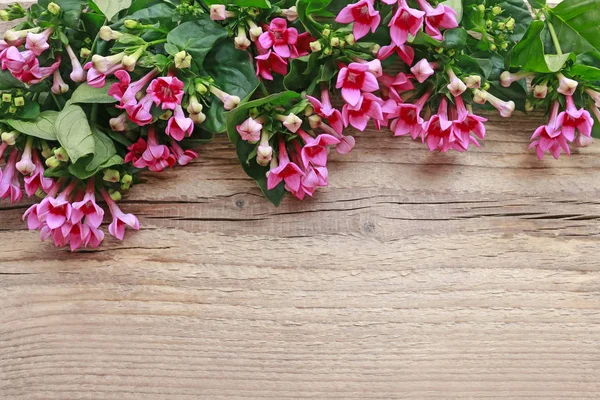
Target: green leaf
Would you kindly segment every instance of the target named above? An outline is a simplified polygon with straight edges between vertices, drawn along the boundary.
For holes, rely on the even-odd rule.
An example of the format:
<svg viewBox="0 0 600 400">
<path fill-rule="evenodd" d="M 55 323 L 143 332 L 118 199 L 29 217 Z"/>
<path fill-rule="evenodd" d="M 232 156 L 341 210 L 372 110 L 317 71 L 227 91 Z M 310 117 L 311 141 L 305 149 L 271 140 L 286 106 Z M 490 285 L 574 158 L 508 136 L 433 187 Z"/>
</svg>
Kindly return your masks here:
<svg viewBox="0 0 600 400">
<path fill-rule="evenodd" d="M 204 65 L 204 69 L 214 80 L 218 88 L 232 95 L 236 95 L 242 99 L 249 97 L 258 86 L 258 81 L 254 69 L 247 52 L 236 49 L 231 40 L 224 40 L 217 45 L 207 56 Z M 202 127 L 214 133 L 224 132 L 226 129 L 225 111 L 222 102 L 213 95 L 212 102 L 209 106 L 207 113 L 207 119 Z"/>
<path fill-rule="evenodd" d="M 545 7 L 546 5 L 546 0 L 528 0 L 528 1 L 532 8 L 536 9 L 540 9 Z"/>
<path fill-rule="evenodd" d="M 0 90 L 5 90 L 17 88 L 24 88 L 24 84 L 13 76 L 9 70 L 0 70 Z"/>
<path fill-rule="evenodd" d="M 193 22 L 185 22 L 173 30 L 169 33 L 167 39 L 170 44 L 176 46 L 181 50 L 185 50 L 192 55 L 194 64 L 199 71 L 203 71 L 204 61 L 210 51 L 214 48 L 216 44 L 227 37 L 227 31 L 221 26 L 211 20 L 206 15 L 199 19 Z M 217 64 L 225 60 L 218 59 Z"/>
<path fill-rule="evenodd" d="M 174 27 L 175 23 L 173 22 L 175 10 L 174 7 L 166 3 L 162 3 L 154 4 L 148 7 L 140 9 L 129 16 L 128 18 L 137 20 L 145 24 L 152 24 L 159 23 L 161 27 L 170 28 Z"/>
<path fill-rule="evenodd" d="M 40 105 L 36 102 L 31 100 L 26 102 L 24 106 L 19 109 L 18 115 L 20 119 L 27 120 L 31 120 L 37 118 L 40 114 Z"/>
<path fill-rule="evenodd" d="M 94 88 L 90 86 L 86 83 L 84 83 L 77 87 L 73 94 L 71 98 L 71 103 L 96 103 L 109 104 L 114 103 L 118 100 L 108 94 L 108 90 L 111 84 L 106 85 L 101 88 Z"/>
<path fill-rule="evenodd" d="M 67 152 L 72 162 L 75 163 L 81 158 L 89 154 L 95 154 L 95 141 L 85 113 L 80 106 L 73 104 L 68 104 L 59 114 L 56 119 L 54 125 L 54 133 L 61 145 Z"/>
<path fill-rule="evenodd" d="M 94 0 L 94 2 L 100 10 L 106 17 L 110 21 L 116 15 L 121 11 L 126 9 L 131 6 L 132 0 Z"/>
<path fill-rule="evenodd" d="M 39 0 L 38 3 L 42 8 L 47 9 L 49 3 L 52 2 L 59 5 L 63 14 L 61 18 L 63 23 L 70 28 L 77 29 L 80 21 L 81 13 L 83 7 L 88 5 L 88 1 L 82 0 Z"/>
<path fill-rule="evenodd" d="M 298 20 L 302 23 L 310 34 L 314 37 L 318 38 L 322 37 L 322 25 L 315 21 L 311 16 L 316 12 L 316 8 L 325 3 L 324 1 L 320 0 L 298 0 L 297 4 L 296 4 L 298 16 Z M 311 14 L 311 10 L 313 10 Z"/>
<path fill-rule="evenodd" d="M 529 10 L 524 0 L 504 0 L 497 4 L 503 9 L 501 16 L 507 19 L 511 17 L 515 19 L 515 27 L 513 31 L 508 34 L 508 38 L 513 42 L 519 42 L 527 30 L 532 21 L 532 18 Z"/>
<path fill-rule="evenodd" d="M 43 111 L 36 119 L 27 121 L 10 119 L 5 122 L 16 130 L 24 134 L 46 140 L 56 140 L 56 136 L 54 130 L 54 125 L 59 113 L 56 111 Z"/>
<path fill-rule="evenodd" d="M 587 53 L 578 55 L 575 63 L 570 67 L 569 75 L 572 76 L 581 82 L 600 82 L 600 53 L 595 52 L 593 53 Z"/>
<path fill-rule="evenodd" d="M 600 0 L 566 0 L 553 9 L 549 11 L 550 18 L 549 22 L 553 24 L 560 44 L 563 52 L 569 52 L 582 53 L 600 49 L 600 26 L 597 24 L 600 19 Z"/>
<path fill-rule="evenodd" d="M 461 49 L 465 47 L 467 40 L 468 35 L 466 30 L 463 28 L 455 28 L 457 29 L 452 29 L 444 31 L 443 37 L 442 46 L 447 49 Z"/>
<path fill-rule="evenodd" d="M 113 140 L 96 126 L 92 126 L 91 130 L 95 146 L 95 153 L 82 158 L 69 166 L 69 172 L 79 179 L 86 179 L 96 174 L 101 170 L 109 167 L 123 163 L 123 159 L 117 154 Z"/>
</svg>

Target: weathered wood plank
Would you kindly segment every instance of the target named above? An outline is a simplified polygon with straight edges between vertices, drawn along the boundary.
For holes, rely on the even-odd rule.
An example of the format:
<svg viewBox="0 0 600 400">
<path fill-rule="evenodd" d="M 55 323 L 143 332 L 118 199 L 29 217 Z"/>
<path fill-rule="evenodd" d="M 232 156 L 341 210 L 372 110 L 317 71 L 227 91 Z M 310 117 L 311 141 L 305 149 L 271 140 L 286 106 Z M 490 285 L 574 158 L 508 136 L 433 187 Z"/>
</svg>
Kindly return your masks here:
<svg viewBox="0 0 600 400">
<path fill-rule="evenodd" d="M 493 116 L 484 148 L 464 154 L 431 155 L 421 144 L 371 131 L 359 136 L 356 152 L 346 157 L 332 155 L 331 187 L 319 192 L 316 199 L 301 203 L 288 198 L 277 210 L 268 204 L 238 166 L 233 150 L 223 137 L 200 149 L 200 159 L 191 166 L 160 174 L 147 174 L 148 185 L 135 188 L 122 207 L 139 215 L 144 228 L 121 242 L 110 240 L 99 250 L 73 254 L 42 243 L 18 219 L 27 206 L 0 205 L 0 394 L 5 399 L 187 399 L 384 398 L 597 399 L 600 392 L 600 340 L 599 185 L 596 176 L 600 168 L 598 145 L 578 151 L 572 157 L 540 162 L 526 149 L 528 137 L 540 118 L 521 116 L 506 121 Z"/>
</svg>

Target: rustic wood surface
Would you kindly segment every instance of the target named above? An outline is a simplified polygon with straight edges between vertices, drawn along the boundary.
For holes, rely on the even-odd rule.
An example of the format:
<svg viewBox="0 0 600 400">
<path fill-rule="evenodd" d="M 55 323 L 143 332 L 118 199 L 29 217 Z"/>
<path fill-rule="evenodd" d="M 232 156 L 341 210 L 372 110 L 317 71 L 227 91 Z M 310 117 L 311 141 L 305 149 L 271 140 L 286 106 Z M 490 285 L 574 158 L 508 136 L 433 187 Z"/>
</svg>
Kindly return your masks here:
<svg viewBox="0 0 600 400">
<path fill-rule="evenodd" d="M 146 174 L 148 185 L 137 186 L 122 206 L 141 217 L 142 231 L 128 234 L 124 242 L 109 240 L 100 249 L 71 253 L 43 243 L 19 221 L 27 205 L 0 204 L 0 399 L 395 399 L 400 398 L 427 399 L 600 399 L 600 196 L 600 144 L 574 153 L 573 157 L 539 162 L 527 148 L 529 136 L 541 118 L 518 115 L 509 121 L 493 117 L 484 147 L 464 154 L 430 154 L 421 143 L 372 131 L 359 136 L 356 151 L 347 157 L 332 155 L 331 186 L 306 203 L 287 198 L 279 209 L 269 205 L 239 167 L 232 148 L 223 137 L 200 149 L 200 159 L 188 167 L 161 174 Z"/>
</svg>

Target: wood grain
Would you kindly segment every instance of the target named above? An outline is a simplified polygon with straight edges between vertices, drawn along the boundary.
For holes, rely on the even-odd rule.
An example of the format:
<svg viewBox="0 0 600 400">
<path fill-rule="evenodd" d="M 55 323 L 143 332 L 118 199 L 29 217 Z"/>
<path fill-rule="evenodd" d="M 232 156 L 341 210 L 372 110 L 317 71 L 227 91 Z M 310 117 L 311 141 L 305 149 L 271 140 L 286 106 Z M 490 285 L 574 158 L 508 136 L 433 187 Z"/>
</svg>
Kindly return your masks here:
<svg viewBox="0 0 600 400">
<path fill-rule="evenodd" d="M 600 395 L 600 202 L 599 197 L 600 147 L 596 145 L 564 158 L 539 162 L 527 148 L 528 137 L 541 118 L 518 115 L 509 121 L 490 115 L 489 136 L 482 149 L 462 154 L 431 154 L 419 143 L 371 131 L 359 136 L 356 151 L 347 157 L 332 155 L 330 187 L 304 203 L 287 198 L 279 209 L 268 204 L 238 165 L 232 148 L 223 137 L 200 149 L 200 159 L 190 166 L 160 174 L 145 174 L 148 185 L 139 185 L 123 203 L 123 208 L 141 217 L 142 231 L 128 234 L 124 242 L 109 240 L 102 248 L 72 254 L 43 243 L 18 220 L 27 206 L 0 204 L 0 399 L 463 399 L 598 399 Z"/>
</svg>

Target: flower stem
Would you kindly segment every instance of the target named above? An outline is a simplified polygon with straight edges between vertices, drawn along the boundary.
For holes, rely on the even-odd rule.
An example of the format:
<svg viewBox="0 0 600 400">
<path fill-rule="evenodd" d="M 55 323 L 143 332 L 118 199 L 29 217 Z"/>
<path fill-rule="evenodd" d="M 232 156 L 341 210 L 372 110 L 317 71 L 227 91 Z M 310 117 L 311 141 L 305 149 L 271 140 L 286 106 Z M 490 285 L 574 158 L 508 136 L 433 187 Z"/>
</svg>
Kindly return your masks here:
<svg viewBox="0 0 600 400">
<path fill-rule="evenodd" d="M 562 55 L 563 53 L 553 24 L 549 21 L 547 24 L 554 45 L 558 55 Z"/>
</svg>

